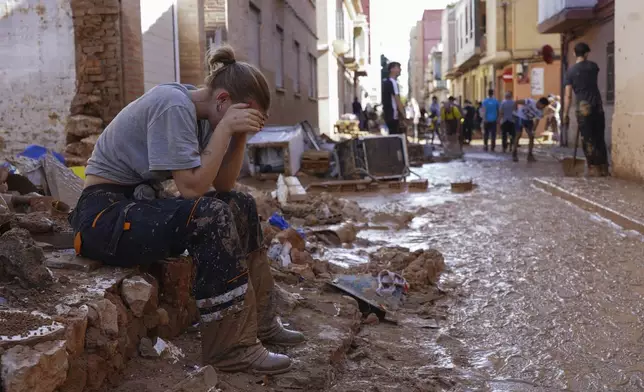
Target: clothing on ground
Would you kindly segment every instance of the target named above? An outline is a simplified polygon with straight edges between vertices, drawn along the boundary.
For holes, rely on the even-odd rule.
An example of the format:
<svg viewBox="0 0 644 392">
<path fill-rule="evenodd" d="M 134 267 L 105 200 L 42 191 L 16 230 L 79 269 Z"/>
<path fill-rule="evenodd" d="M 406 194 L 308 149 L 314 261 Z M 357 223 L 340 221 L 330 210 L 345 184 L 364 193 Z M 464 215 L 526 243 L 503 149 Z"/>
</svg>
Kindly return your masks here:
<svg viewBox="0 0 644 392">
<path fill-rule="evenodd" d="M 212 128 L 207 121 L 198 121 L 195 106 L 191 100 L 188 91 L 194 87 L 173 83 L 155 86 L 142 96 L 125 107 L 109 124 L 98 139 L 92 155 L 88 161 L 86 175 L 95 175 L 125 185 L 132 185 L 148 182 L 159 182 L 171 178 L 171 171 L 195 168 L 201 165 L 200 154 L 206 146 L 212 134 Z"/>
<path fill-rule="evenodd" d="M 499 107 L 499 103 L 497 99 L 493 97 L 488 97 L 482 102 L 482 106 L 485 112 L 484 121 L 489 122 L 496 122 L 498 118 Z"/>
</svg>

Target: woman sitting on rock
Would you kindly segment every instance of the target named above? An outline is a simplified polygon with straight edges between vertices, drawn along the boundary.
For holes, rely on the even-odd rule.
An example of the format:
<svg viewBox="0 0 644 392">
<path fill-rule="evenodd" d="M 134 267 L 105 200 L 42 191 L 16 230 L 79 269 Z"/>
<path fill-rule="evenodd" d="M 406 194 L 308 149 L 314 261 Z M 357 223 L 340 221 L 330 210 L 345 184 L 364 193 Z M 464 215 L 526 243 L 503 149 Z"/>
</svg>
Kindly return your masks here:
<svg viewBox="0 0 644 392">
<path fill-rule="evenodd" d="M 208 60 L 211 70 L 205 81 L 206 87 L 200 89 L 175 83 L 156 86 L 123 109 L 102 133 L 87 166 L 85 188 L 69 220 L 75 232 L 76 253 L 111 265 L 127 267 L 147 264 L 188 251 L 196 266 L 196 276 L 193 289 L 201 319 L 200 325 L 203 361 L 223 371 L 248 371 L 265 374 L 283 373 L 290 369 L 290 357 L 269 352 L 260 342 L 287 345 L 304 342 L 303 334 L 284 329 L 275 316 L 274 283 L 262 243 L 262 234 L 254 199 L 249 195 L 232 191 L 243 163 L 246 140 L 249 133 L 257 132 L 262 128 L 270 106 L 270 91 L 264 75 L 252 65 L 236 61 L 232 48 L 224 47 L 208 54 Z M 160 181 L 174 179 L 181 198 L 162 198 Z"/>
</svg>

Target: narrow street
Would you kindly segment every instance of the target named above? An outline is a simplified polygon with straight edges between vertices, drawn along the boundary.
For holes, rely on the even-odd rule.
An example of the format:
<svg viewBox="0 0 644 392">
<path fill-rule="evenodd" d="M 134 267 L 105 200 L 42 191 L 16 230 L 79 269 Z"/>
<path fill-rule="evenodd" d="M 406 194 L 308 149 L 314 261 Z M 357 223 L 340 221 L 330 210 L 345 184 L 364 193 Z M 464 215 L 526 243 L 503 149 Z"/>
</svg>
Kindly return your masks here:
<svg viewBox="0 0 644 392">
<path fill-rule="evenodd" d="M 511 391 L 614 391 L 641 390 L 644 384 L 640 354 L 644 348 L 640 325 L 643 314 L 644 274 L 638 261 L 644 251 L 644 242 L 639 234 L 627 232 L 600 218 L 532 186 L 532 178 L 543 176 L 561 176 L 559 163 L 543 155 L 538 163 L 528 165 L 524 159 L 516 164 L 500 154 L 469 153 L 466 161 L 426 165 L 417 173 L 430 179 L 431 188 L 428 193 L 393 197 L 386 201 L 363 198 L 358 200 L 362 206 L 383 211 L 415 210 L 425 207 L 411 223 L 409 229 L 396 234 L 395 244 L 413 248 L 436 248 L 444 254 L 449 269 L 441 278 L 442 288 L 449 292 L 447 320 L 440 323 L 440 327 L 430 339 L 420 333 L 417 340 L 408 342 L 409 347 L 421 348 L 432 362 L 415 371 L 450 380 L 454 386 L 444 390 Z M 470 177 L 480 186 L 472 192 L 456 196 L 449 191 L 449 180 Z M 374 240 L 391 240 L 391 233 L 363 232 L 361 236 Z M 408 360 L 413 361 L 424 354 L 414 353 Z"/>
</svg>

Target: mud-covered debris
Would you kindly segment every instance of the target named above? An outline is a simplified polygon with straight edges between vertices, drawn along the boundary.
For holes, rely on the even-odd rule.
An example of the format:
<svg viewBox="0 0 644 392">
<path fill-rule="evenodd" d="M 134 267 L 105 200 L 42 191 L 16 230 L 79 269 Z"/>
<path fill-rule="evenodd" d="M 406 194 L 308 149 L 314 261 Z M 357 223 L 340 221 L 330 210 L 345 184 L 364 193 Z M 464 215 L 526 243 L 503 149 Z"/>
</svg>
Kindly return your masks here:
<svg viewBox="0 0 644 392">
<path fill-rule="evenodd" d="M 275 237 L 281 244 L 288 242 L 291 244 L 292 248 L 303 251 L 306 247 L 306 243 L 304 239 L 295 229 L 291 228 L 286 228 L 288 229 L 282 231 L 278 233 Z"/>
<path fill-rule="evenodd" d="M 26 287 L 42 287 L 53 283 L 53 277 L 44 265 L 45 256 L 42 248 L 38 247 L 27 230 L 21 229 L 12 229 L 0 236 L 0 280 L 8 281 L 17 278 L 21 284 Z"/>
<path fill-rule="evenodd" d="M 306 280 L 313 280 L 316 278 L 315 274 L 313 270 L 309 264 L 293 264 L 289 265 L 289 270 L 305 279 Z"/>
<path fill-rule="evenodd" d="M 373 325 L 378 324 L 380 320 L 379 320 L 378 316 L 374 313 L 370 313 L 363 321 L 363 324 L 369 325 Z"/>
<path fill-rule="evenodd" d="M 299 250 L 295 248 L 292 248 L 290 254 L 292 263 L 296 264 L 300 264 L 304 265 L 305 264 L 312 265 L 314 262 L 313 258 L 310 253 L 305 250 Z"/>
<path fill-rule="evenodd" d="M 293 217 L 298 218 L 305 219 L 307 225 L 330 224 L 338 223 L 344 220 L 362 221 L 364 218 L 364 213 L 356 202 L 342 199 L 328 193 L 322 193 L 317 195 L 311 194 L 307 195 L 307 200 L 305 201 L 290 203 L 282 207 L 283 214 L 289 219 Z"/>
<path fill-rule="evenodd" d="M 17 227 L 25 229 L 31 233 L 38 234 L 47 233 L 53 231 L 54 227 L 54 223 L 52 219 L 47 214 L 40 212 L 37 212 L 24 215 L 20 214 L 15 216 L 14 222 Z"/>
<path fill-rule="evenodd" d="M 370 261 L 365 268 L 372 274 L 376 274 L 385 269 L 401 274 L 408 282 L 412 290 L 420 290 L 429 286 L 435 285 L 439 278 L 445 267 L 444 259 L 441 253 L 435 249 L 411 251 L 407 248 L 399 247 L 383 247 L 370 255 Z"/>
<path fill-rule="evenodd" d="M 218 382 L 218 377 L 216 372 L 213 367 L 208 365 L 199 369 L 195 373 L 191 374 L 184 380 L 172 388 L 167 392 L 206 392 L 217 391 L 216 386 Z"/>
<path fill-rule="evenodd" d="M 430 249 L 419 254 L 403 271 L 402 275 L 408 282 L 412 288 L 421 288 L 436 284 L 445 268 L 444 258 L 441 253 L 434 249 Z"/>
</svg>

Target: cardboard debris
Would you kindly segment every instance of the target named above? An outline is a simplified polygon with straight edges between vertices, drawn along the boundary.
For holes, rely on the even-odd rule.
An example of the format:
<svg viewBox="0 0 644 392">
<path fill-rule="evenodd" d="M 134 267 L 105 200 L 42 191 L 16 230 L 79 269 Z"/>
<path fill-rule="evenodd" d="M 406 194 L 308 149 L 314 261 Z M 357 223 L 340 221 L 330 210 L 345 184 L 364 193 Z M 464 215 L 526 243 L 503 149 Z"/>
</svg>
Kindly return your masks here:
<svg viewBox="0 0 644 392">
<path fill-rule="evenodd" d="M 44 159 L 44 168 L 47 186 L 49 194 L 55 199 L 61 201 L 71 208 L 75 207 L 84 187 L 84 181 L 76 175 L 71 170 L 58 160 L 51 154 L 51 153 L 47 153 Z"/>
</svg>

